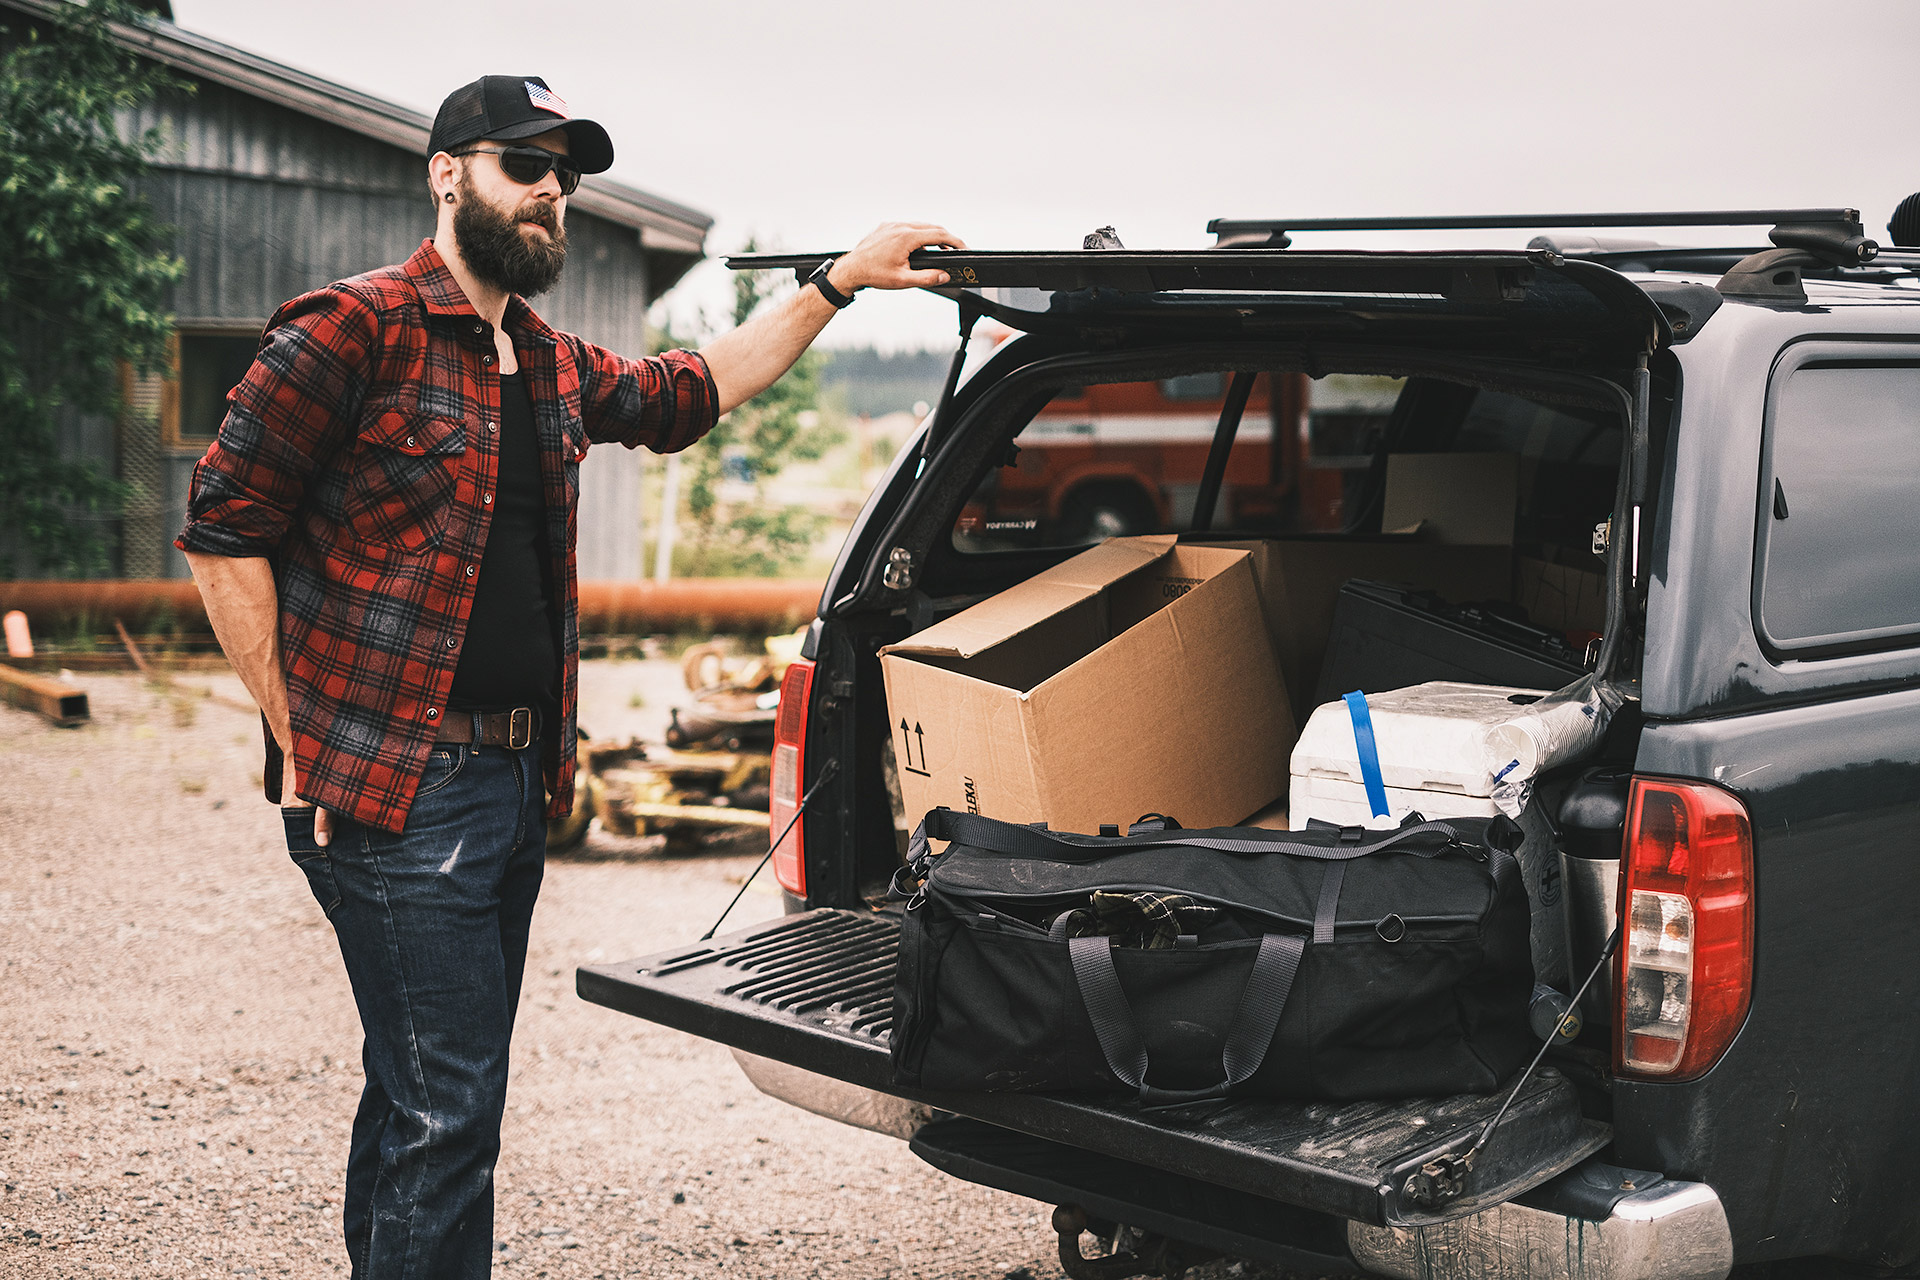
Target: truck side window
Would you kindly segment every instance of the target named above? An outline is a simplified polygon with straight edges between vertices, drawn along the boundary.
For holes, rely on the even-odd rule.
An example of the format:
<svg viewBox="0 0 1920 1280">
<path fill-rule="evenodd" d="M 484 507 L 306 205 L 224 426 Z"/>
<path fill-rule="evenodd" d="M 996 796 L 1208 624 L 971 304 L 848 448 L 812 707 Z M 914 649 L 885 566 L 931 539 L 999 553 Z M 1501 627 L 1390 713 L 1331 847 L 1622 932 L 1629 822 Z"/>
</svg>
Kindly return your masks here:
<svg viewBox="0 0 1920 1280">
<path fill-rule="evenodd" d="M 1756 619 L 1762 638 L 1776 649 L 1807 657 L 1847 649 L 1887 648 L 1920 640 L 1920 424 L 1920 360 L 1913 363 L 1801 363 L 1775 385 L 1766 436 L 1760 500 Z"/>
</svg>

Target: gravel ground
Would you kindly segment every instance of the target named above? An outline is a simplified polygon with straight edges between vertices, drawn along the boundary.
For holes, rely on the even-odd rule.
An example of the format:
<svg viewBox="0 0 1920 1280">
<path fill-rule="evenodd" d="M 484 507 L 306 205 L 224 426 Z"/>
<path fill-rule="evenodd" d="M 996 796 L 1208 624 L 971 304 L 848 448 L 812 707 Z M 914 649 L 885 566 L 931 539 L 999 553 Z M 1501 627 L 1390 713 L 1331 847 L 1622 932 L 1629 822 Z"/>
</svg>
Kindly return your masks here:
<svg viewBox="0 0 1920 1280">
<path fill-rule="evenodd" d="M 93 724 L 70 731 L 0 706 L 0 1180 L 0 1276 L 13 1277 L 333 1276 L 347 1271 L 339 1235 L 339 1191 L 349 1123 L 360 1088 L 358 1026 L 333 936 L 286 853 L 275 809 L 260 798 L 258 720 L 234 708 L 127 676 L 88 674 Z M 920 1163 L 901 1143 L 811 1116 L 757 1094 L 721 1047 L 584 1003 L 572 994 L 575 965 L 660 950 L 704 930 L 752 867 L 752 855 L 666 859 L 633 842 L 599 841 L 596 856 L 550 862 L 534 925 L 498 1179 L 496 1274 L 503 1277 L 931 1277 L 1045 1280 L 1060 1276 L 1044 1205 L 951 1179 Z M 583 673 L 583 722 L 607 739 L 656 731 L 682 689 L 675 663 L 588 662 Z M 730 923 L 777 914 L 776 891 L 756 882 Z M 1269 1274 L 1218 1263 L 1191 1277 Z M 222 693 L 244 697 L 236 679 L 212 679 Z"/>
</svg>

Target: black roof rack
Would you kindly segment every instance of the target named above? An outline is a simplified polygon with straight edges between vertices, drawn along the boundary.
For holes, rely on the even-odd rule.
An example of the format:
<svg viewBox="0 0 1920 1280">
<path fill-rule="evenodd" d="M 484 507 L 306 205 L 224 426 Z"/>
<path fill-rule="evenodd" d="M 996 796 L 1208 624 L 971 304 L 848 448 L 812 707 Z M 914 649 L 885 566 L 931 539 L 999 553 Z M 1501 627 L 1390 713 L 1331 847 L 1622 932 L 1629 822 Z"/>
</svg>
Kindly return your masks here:
<svg viewBox="0 0 1920 1280">
<path fill-rule="evenodd" d="M 1849 226 L 1855 235 L 1861 232 L 1859 210 L 1843 208 L 1805 208 L 1797 209 L 1481 215 L 1278 219 L 1212 219 L 1206 229 L 1218 238 L 1217 247 L 1287 247 L 1291 231 L 1327 231 L 1465 230 L 1478 229 L 1572 227 L 1784 226 Z"/>
<path fill-rule="evenodd" d="M 1800 279 L 1805 268 L 1856 266 L 1877 257 L 1879 245 L 1865 235 L 1858 210 L 1846 208 L 1805 208 L 1801 209 L 1484 215 L 1422 217 L 1212 220 L 1207 229 L 1216 236 L 1216 249 L 1288 248 L 1292 231 L 1460 230 L 1465 229 L 1574 227 L 1770 226 L 1769 237 L 1775 248 L 1749 254 L 1727 270 L 1716 287 L 1725 296 L 1803 304 L 1807 299 Z"/>
</svg>

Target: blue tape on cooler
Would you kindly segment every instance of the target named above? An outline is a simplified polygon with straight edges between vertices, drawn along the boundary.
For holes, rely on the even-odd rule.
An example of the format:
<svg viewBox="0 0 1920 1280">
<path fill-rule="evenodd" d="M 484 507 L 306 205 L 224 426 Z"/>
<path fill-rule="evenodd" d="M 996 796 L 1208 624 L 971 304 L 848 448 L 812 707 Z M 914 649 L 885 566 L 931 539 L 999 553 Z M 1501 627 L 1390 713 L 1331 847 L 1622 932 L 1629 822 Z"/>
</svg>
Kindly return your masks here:
<svg viewBox="0 0 1920 1280">
<path fill-rule="evenodd" d="M 1372 815 L 1376 817 L 1390 816 L 1372 723 L 1364 692 L 1354 691 L 1343 695 L 1352 721 L 1359 764 Z"/>
</svg>

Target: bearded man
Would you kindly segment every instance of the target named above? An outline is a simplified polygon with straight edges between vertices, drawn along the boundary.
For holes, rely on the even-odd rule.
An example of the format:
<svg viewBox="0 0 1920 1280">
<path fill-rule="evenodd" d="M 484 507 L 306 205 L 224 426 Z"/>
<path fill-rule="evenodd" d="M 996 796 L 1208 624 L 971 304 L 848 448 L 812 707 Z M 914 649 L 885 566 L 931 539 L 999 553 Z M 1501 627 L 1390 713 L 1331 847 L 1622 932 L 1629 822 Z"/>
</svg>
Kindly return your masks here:
<svg viewBox="0 0 1920 1280">
<path fill-rule="evenodd" d="M 945 284 L 945 273 L 908 267 L 911 250 L 961 242 L 936 225 L 886 224 L 812 278 L 809 286 L 699 351 L 632 360 L 545 325 L 523 299 L 552 287 L 566 258 L 565 207 L 582 174 L 606 171 L 614 153 L 605 129 L 570 112 L 540 77 L 487 76 L 452 93 L 438 111 L 428 149 L 437 231 L 407 262 L 326 286 L 279 309 L 194 480 L 180 539 L 221 644 L 264 713 L 267 796 L 280 800 L 288 847 L 336 932 L 363 1026 L 364 1091 L 352 1129 L 342 1219 L 354 1276 L 389 1280 L 487 1276 L 492 1257 L 492 1181 L 531 912 L 543 872 L 545 822 L 572 807 L 577 673 L 576 521 L 579 463 L 591 442 L 681 450 L 781 375 L 857 290 Z"/>
</svg>

